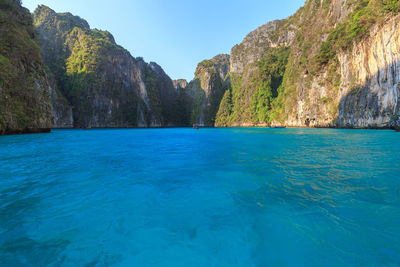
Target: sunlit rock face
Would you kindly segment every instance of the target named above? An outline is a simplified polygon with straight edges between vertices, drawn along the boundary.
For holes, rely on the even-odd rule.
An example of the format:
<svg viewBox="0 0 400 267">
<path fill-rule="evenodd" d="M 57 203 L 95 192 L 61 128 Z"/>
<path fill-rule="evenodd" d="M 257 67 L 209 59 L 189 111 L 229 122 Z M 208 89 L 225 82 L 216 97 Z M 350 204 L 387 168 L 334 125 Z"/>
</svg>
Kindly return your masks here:
<svg viewBox="0 0 400 267">
<path fill-rule="evenodd" d="M 352 48 L 353 53 L 340 53 L 339 58 L 342 78 L 344 90 L 340 103 L 338 122 L 339 126 L 368 127 L 391 127 L 400 125 L 400 61 L 400 29 L 398 26 L 400 21 L 400 17 L 398 16 L 389 20 L 382 26 L 373 28 L 368 39 L 363 42 L 355 43 Z"/>
<path fill-rule="evenodd" d="M 374 1 L 366 4 L 362 1 L 344 0 L 321 1 L 309 0 L 294 15 L 286 19 L 269 22 L 247 35 L 242 42 L 232 48 L 230 58 L 230 77 L 232 92 L 226 93 L 227 101 L 220 113 L 224 115 L 222 122 L 222 126 L 255 126 L 282 125 L 296 127 L 335 127 L 380 128 L 399 126 L 399 62 L 399 22 L 397 11 L 390 11 L 390 4 Z M 265 62 L 283 62 L 281 55 L 288 56 L 287 64 L 281 73 L 278 85 L 268 82 L 272 74 Z M 370 9 L 378 15 L 368 19 L 373 22 L 357 21 L 361 9 L 366 17 Z M 289 55 L 283 53 L 279 54 L 279 49 L 289 49 Z M 271 97 L 266 101 L 259 101 L 266 97 Z"/>
</svg>

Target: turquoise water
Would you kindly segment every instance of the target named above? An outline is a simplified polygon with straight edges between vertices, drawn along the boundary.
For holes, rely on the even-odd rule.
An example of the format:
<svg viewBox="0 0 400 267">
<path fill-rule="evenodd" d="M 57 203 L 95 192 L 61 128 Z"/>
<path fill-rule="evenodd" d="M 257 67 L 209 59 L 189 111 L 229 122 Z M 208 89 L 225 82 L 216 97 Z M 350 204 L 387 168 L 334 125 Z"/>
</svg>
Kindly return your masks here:
<svg viewBox="0 0 400 267">
<path fill-rule="evenodd" d="M 313 266 L 400 266 L 400 134 L 393 131 L 310 129 L 151 129 L 145 130 L 56 130 L 49 134 L 0 137 L 0 266 Z"/>
</svg>

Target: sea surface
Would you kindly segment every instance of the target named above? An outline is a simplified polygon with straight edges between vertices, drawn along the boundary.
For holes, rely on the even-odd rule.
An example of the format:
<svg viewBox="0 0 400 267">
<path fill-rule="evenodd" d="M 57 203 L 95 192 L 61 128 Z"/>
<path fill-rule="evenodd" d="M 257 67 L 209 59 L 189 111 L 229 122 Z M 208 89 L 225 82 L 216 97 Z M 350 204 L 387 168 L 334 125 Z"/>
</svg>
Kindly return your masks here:
<svg viewBox="0 0 400 267">
<path fill-rule="evenodd" d="M 400 266 L 400 133 L 388 130 L 284 129 L 234 129 L 183 129 L 55 130 L 50 134 L 41 134 L 0 137 L 0 266 L 267 266 Z"/>
</svg>

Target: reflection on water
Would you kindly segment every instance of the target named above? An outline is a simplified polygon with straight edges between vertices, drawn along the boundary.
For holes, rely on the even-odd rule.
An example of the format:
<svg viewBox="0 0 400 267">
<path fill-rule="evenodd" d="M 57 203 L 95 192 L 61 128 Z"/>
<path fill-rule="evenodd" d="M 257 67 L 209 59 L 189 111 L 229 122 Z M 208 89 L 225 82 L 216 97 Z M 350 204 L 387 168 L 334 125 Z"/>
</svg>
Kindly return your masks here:
<svg viewBox="0 0 400 267">
<path fill-rule="evenodd" d="M 0 138 L 0 266 L 213 266 L 251 266 L 312 265 L 322 266 L 353 265 L 400 265 L 400 182 L 398 174 L 400 170 L 400 139 L 398 133 L 390 131 L 311 129 L 259 129 L 202 129 L 196 132 L 190 129 L 58 131 L 48 135 L 10 136 Z"/>
</svg>

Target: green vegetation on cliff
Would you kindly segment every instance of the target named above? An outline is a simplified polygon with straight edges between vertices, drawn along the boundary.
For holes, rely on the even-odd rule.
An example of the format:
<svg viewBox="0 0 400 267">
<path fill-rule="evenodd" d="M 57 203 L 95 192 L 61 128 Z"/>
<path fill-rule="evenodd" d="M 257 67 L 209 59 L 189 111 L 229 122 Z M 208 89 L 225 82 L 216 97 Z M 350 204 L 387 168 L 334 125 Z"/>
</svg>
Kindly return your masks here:
<svg viewBox="0 0 400 267">
<path fill-rule="evenodd" d="M 227 90 L 224 95 L 221 101 L 218 112 L 216 116 L 216 120 L 215 125 L 220 127 L 224 127 L 228 126 L 231 122 L 231 118 L 233 106 L 232 99 L 232 94 L 231 90 Z"/>
<path fill-rule="evenodd" d="M 212 127 L 215 123 L 216 117 L 217 111 L 218 113 L 220 103 L 223 97 L 226 90 L 229 90 L 229 86 L 226 82 L 225 80 L 221 79 L 221 78 L 218 73 L 213 73 L 210 79 L 210 83 L 213 89 L 209 93 L 207 105 L 205 111 L 205 124 L 208 125 L 212 125 Z"/>
<path fill-rule="evenodd" d="M 160 93 L 159 89 L 160 85 L 160 82 L 158 78 L 149 66 L 145 66 L 145 83 L 147 90 L 147 94 L 151 108 L 151 111 L 146 108 L 145 114 L 147 122 L 151 120 L 152 115 L 157 117 L 158 118 L 162 118 L 163 107 L 162 106 Z"/>
<path fill-rule="evenodd" d="M 76 121 L 77 125 L 82 126 L 90 124 L 90 118 L 93 114 L 94 99 L 100 94 L 110 98 L 117 99 L 123 97 L 121 90 L 121 84 L 114 79 L 121 74 L 110 75 L 114 71 L 111 67 L 108 61 L 110 57 L 128 56 L 128 52 L 116 45 L 111 34 L 105 31 L 93 30 L 86 30 L 75 27 L 66 35 L 65 42 L 66 46 L 70 49 L 71 53 L 69 57 L 65 59 L 65 65 L 66 73 L 61 77 L 61 88 L 66 96 L 74 106 L 79 107 L 81 111 L 86 116 L 76 116 Z M 137 104 L 137 95 L 131 93 L 129 103 L 121 105 L 121 109 L 116 112 L 110 120 L 117 125 L 125 121 L 133 126 L 137 125 L 137 108 L 130 108 L 129 105 Z"/>
<path fill-rule="evenodd" d="M 169 77 L 162 71 L 161 67 L 145 63 L 141 58 L 133 58 L 128 51 L 117 45 L 112 35 L 108 32 L 90 28 L 86 21 L 69 13 L 57 13 L 43 5 L 38 7 L 34 13 L 35 24 L 40 34 L 42 45 L 42 51 L 45 62 L 57 81 L 58 89 L 66 98 L 73 107 L 74 121 L 75 126 L 110 127 L 155 126 L 174 124 L 179 120 L 176 114 L 178 110 L 175 106 L 178 96 Z"/>
<path fill-rule="evenodd" d="M 106 56 L 120 49 L 123 52 L 122 48 L 118 47 L 114 42 L 113 38 L 108 32 L 96 30 L 85 30 L 75 27 L 66 37 L 65 44 L 71 49 L 71 53 L 69 57 L 65 59 L 65 66 L 66 72 L 60 77 L 64 82 L 62 85 L 68 98 L 80 98 L 83 94 L 87 94 L 88 87 L 92 87 L 95 88 L 101 86 L 103 71 L 103 67 L 106 63 Z M 76 101 L 72 100 L 73 104 Z"/>
<path fill-rule="evenodd" d="M 206 126 L 214 126 L 221 101 L 226 91 L 230 89 L 230 78 L 228 74 L 229 70 L 229 55 L 219 55 L 209 60 L 205 60 L 199 63 L 197 67 L 194 80 L 187 85 L 186 90 L 192 97 L 191 119 L 191 123 L 194 123 Z"/>
<path fill-rule="evenodd" d="M 331 117 L 337 116 L 338 108 L 338 104 L 332 102 L 340 88 L 342 81 L 339 65 L 339 60 L 337 55 L 341 52 L 348 54 L 352 53 L 351 49 L 354 43 L 362 42 L 369 37 L 370 30 L 375 26 L 379 26 L 384 23 L 387 18 L 396 15 L 400 9 L 400 1 L 380 0 L 347 0 L 345 9 L 348 13 L 344 18 L 337 17 L 337 24 L 332 17 L 333 8 L 332 1 L 325 1 L 323 6 L 319 5 L 317 1 L 307 1 L 306 6 L 298 12 L 302 14 L 303 21 L 291 21 L 300 26 L 300 30 L 296 34 L 297 38 L 291 46 L 291 56 L 282 90 L 282 96 L 279 97 L 276 113 L 280 121 L 284 121 L 288 115 L 297 104 L 293 101 L 301 88 L 305 88 L 308 94 L 312 81 L 318 81 L 319 85 L 328 89 L 328 95 L 324 97 L 325 101 L 320 101 L 319 108 L 320 111 L 324 105 Z M 315 104 L 309 102 L 311 98 L 306 98 L 306 104 L 308 108 Z M 313 16 L 313 12 L 317 14 Z"/>
<path fill-rule="evenodd" d="M 280 47 L 278 48 L 271 48 L 267 54 L 262 59 L 248 67 L 253 69 L 250 76 L 244 78 L 243 74 L 231 74 L 232 88 L 232 92 L 226 92 L 222 101 L 221 106 L 217 115 L 217 125 L 228 125 L 233 122 L 240 122 L 250 124 L 261 124 L 270 123 L 273 116 L 273 111 L 272 106 L 279 93 L 279 89 L 282 84 L 284 74 L 287 66 L 290 49 L 286 47 Z"/>
<path fill-rule="evenodd" d="M 50 128 L 52 119 L 51 110 L 49 88 L 40 53 L 40 49 L 36 37 L 36 32 L 32 24 L 32 18 L 28 10 L 22 7 L 19 1 L 15 0 L 0 0 L 0 133 L 19 132 L 29 131 L 33 129 Z"/>
<path fill-rule="evenodd" d="M 352 44 L 356 41 L 361 41 L 368 33 L 372 26 L 376 25 L 378 23 L 382 23 L 388 13 L 398 13 L 400 10 L 400 1 L 396 0 L 359 0 L 349 3 L 354 6 L 347 19 L 340 23 L 334 28 L 333 28 L 329 34 L 328 40 L 322 43 L 319 53 L 315 56 L 315 60 L 321 65 L 326 64 L 333 60 L 339 50 L 350 49 Z"/>
<path fill-rule="evenodd" d="M 85 30 L 75 27 L 68 35 L 66 39 L 66 43 L 71 49 L 71 55 L 66 61 L 66 66 L 67 74 L 80 73 L 95 73 L 104 63 L 105 65 L 106 56 L 115 49 L 119 49 L 124 50 L 115 44 L 112 36 L 109 32 L 97 30 Z"/>
<path fill-rule="evenodd" d="M 281 48 L 274 49 L 258 62 L 259 75 L 255 77 L 252 83 L 256 90 L 253 96 L 252 101 L 253 113 L 255 117 L 254 122 L 257 123 L 270 123 L 272 118 L 271 110 L 273 101 L 278 95 L 278 88 L 281 86 L 288 61 L 290 50 L 286 47 L 279 47 Z"/>
<path fill-rule="evenodd" d="M 232 108 L 225 103 L 230 102 L 228 92 L 225 96 L 224 108 L 222 102 L 217 116 L 217 125 L 247 125 L 284 124 L 288 122 L 299 125 L 318 125 L 321 120 L 321 125 L 330 126 L 334 125 L 339 111 L 339 104 L 342 90 L 353 83 L 350 76 L 343 80 L 339 54 L 350 54 L 353 44 L 363 42 L 372 37 L 368 34 L 376 27 L 380 27 L 400 12 L 400 0 L 351 0 L 341 1 L 323 0 L 308 0 L 294 15 L 284 20 L 270 22 L 260 27 L 246 36 L 242 43 L 232 48 L 231 57 Z"/>
<path fill-rule="evenodd" d="M 194 95 L 191 106 L 190 117 L 190 123 L 192 124 L 199 123 L 202 115 L 204 103 L 206 101 L 205 98 L 205 94 L 201 87 L 199 79 L 195 79 L 188 84 L 187 88 L 190 88 L 190 90 L 194 91 Z"/>
</svg>

